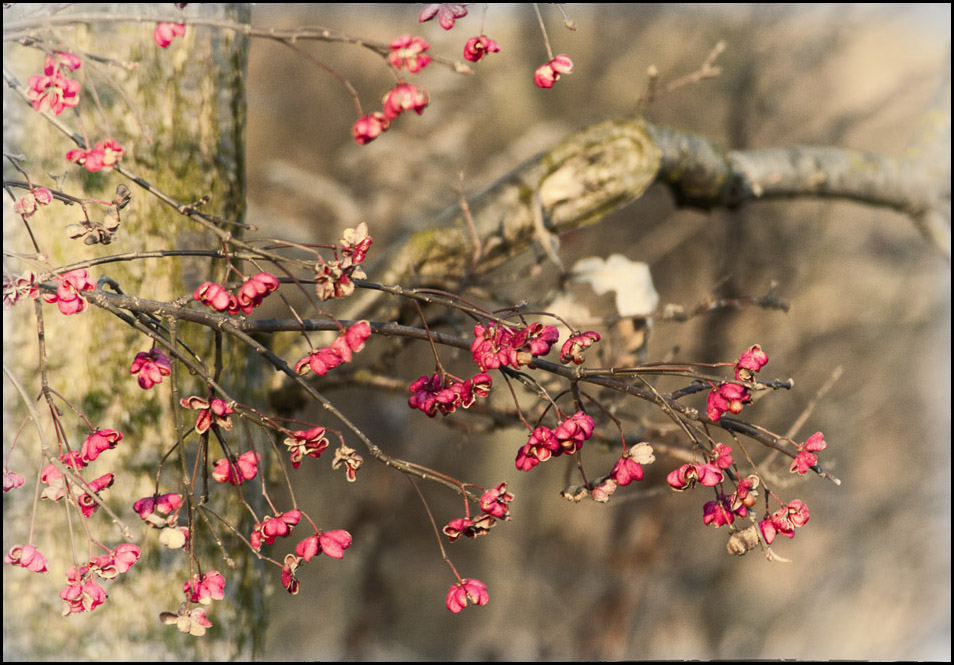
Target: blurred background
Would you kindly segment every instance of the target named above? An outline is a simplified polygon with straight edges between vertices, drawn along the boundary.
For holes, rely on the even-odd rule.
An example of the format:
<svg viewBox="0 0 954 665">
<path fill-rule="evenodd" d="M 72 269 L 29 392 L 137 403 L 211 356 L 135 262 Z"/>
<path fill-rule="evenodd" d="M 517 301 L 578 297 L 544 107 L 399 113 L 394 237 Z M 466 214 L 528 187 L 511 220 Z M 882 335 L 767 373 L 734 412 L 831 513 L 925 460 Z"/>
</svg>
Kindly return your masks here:
<svg viewBox="0 0 954 665">
<path fill-rule="evenodd" d="M 343 561 L 304 567 L 301 595 L 289 598 L 275 580 L 265 659 L 526 660 L 709 659 L 939 659 L 950 658 L 950 263 L 920 237 L 908 218 L 853 202 L 803 201 L 754 203 L 736 212 L 679 210 L 660 186 L 598 226 L 565 236 L 560 253 L 565 266 L 584 256 L 618 254 L 649 263 L 662 303 L 697 304 L 712 296 L 762 295 L 774 283 L 791 311 L 723 310 L 684 324 L 657 322 L 649 344 L 648 357 L 730 363 L 749 345 L 759 342 L 771 357 L 762 377 L 796 380 L 793 392 L 768 396 L 743 414 L 774 431 L 785 433 L 840 366 L 842 374 L 794 437 L 801 441 L 820 429 L 830 445 L 821 458 L 842 486 L 811 476 L 776 492 L 808 503 L 812 521 L 773 549 L 792 563 L 769 563 L 756 551 L 740 559 L 725 553 L 726 530 L 702 525 L 700 491 L 677 494 L 661 487 L 666 473 L 681 463 L 659 455 L 642 483 L 618 490 L 607 505 L 566 503 L 559 496 L 567 470 L 559 459 L 523 475 L 512 462 L 526 434 L 518 428 L 481 435 L 448 428 L 406 408 L 406 394 L 329 393 L 388 452 L 488 486 L 506 479 L 515 495 L 512 522 L 499 525 L 490 536 L 449 547 L 457 569 L 488 584 L 491 603 L 453 616 L 443 604 L 451 580 L 416 492 L 401 475 L 368 463 L 352 487 L 322 465 L 304 484 L 314 489 L 302 502 L 330 528 L 349 528 L 356 542 Z M 646 111 L 651 122 L 705 135 L 732 150 L 818 144 L 900 156 L 919 129 L 923 111 L 939 90 L 949 98 L 950 5 L 568 5 L 579 30 L 567 31 L 555 5 L 541 7 L 555 53 L 570 54 L 576 70 L 547 92 L 531 85 L 532 73 L 547 55 L 531 6 L 493 5 L 482 30 L 502 47 L 465 78 L 435 64 L 410 79 L 428 89 L 432 102 L 422 116 L 402 116 L 385 135 L 361 149 L 349 137 L 355 114 L 349 94 L 338 82 L 281 44 L 253 42 L 250 65 L 248 158 L 249 220 L 271 233 L 309 242 L 333 242 L 344 228 L 366 220 L 379 250 L 405 230 L 427 228 L 435 214 L 456 203 L 457 172 L 463 172 L 465 191 L 476 191 L 579 127 L 632 114 L 652 64 L 665 83 L 696 70 L 719 40 L 726 43 L 719 76 L 660 97 Z M 284 27 L 320 25 L 387 42 L 404 32 L 424 37 L 434 53 L 458 60 L 465 39 L 481 33 L 482 9 L 478 4 L 449 32 L 416 21 L 420 5 L 256 5 L 254 23 Z M 394 82 L 377 57 L 356 46 L 303 43 L 300 47 L 353 82 L 368 113 Z M 440 525 L 460 515 L 460 501 L 434 485 L 422 488 Z M 397 364 L 407 382 L 433 369 L 426 349 L 409 348 Z M 512 288 L 513 300 L 541 298 L 547 287 L 522 281 Z M 663 416 L 633 404 L 632 413 L 662 423 Z"/>
<path fill-rule="evenodd" d="M 452 616 L 443 603 L 452 580 L 419 497 L 405 477 L 368 460 L 352 485 L 324 459 L 307 461 L 295 475 L 297 501 L 322 529 L 349 529 L 355 542 L 340 562 L 321 557 L 300 570 L 301 593 L 288 596 L 273 565 L 259 570 L 269 590 L 263 660 L 494 660 L 789 659 L 950 660 L 950 341 L 951 263 L 921 237 L 908 217 L 857 203 L 803 200 L 754 203 L 735 211 L 678 210 L 666 188 L 654 185 L 640 200 L 597 225 L 565 235 L 558 254 L 566 267 L 583 257 L 617 254 L 648 263 L 661 304 L 691 307 L 714 297 L 762 296 L 774 285 L 791 310 L 726 309 L 681 323 L 656 321 L 647 343 L 646 358 L 731 363 L 750 345 L 760 343 L 771 359 L 761 378 L 794 379 L 794 390 L 772 394 L 747 407 L 742 417 L 787 434 L 825 386 L 830 386 L 793 436 L 800 441 L 821 430 L 829 444 L 821 461 L 843 484 L 771 473 L 772 489 L 787 500 L 800 498 L 810 506 L 812 520 L 791 539 L 779 538 L 772 549 L 791 563 L 770 563 L 756 550 L 739 559 L 726 553 L 727 529 L 706 528 L 700 516 L 709 492 L 674 493 L 664 477 L 683 461 L 658 452 L 643 481 L 618 490 L 607 504 L 565 502 L 559 495 L 573 467 L 561 458 L 523 474 L 514 468 L 515 451 L 527 440 L 523 427 L 490 430 L 477 409 L 434 421 L 407 407 L 406 385 L 435 367 L 427 345 L 408 343 L 391 360 L 392 391 L 335 386 L 331 374 L 317 385 L 387 453 L 487 487 L 508 481 L 513 519 L 479 540 L 461 540 L 447 549 L 461 575 L 487 583 L 491 602 Z M 299 43 L 300 52 L 266 40 L 252 41 L 248 81 L 248 217 L 264 235 L 311 243 L 335 243 L 343 230 L 365 220 L 374 238 L 369 261 L 408 231 L 430 228 L 436 216 L 456 203 L 459 172 L 466 192 L 476 192 L 581 127 L 633 114 L 651 65 L 660 73 L 660 86 L 697 70 L 718 42 L 725 42 L 720 75 L 660 96 L 645 110 L 650 122 L 704 135 L 731 150 L 814 144 L 901 156 L 924 129 L 924 112 L 938 95 L 950 99 L 950 5 L 567 5 L 578 31 L 567 31 L 556 5 L 540 6 L 555 54 L 568 53 L 576 69 L 548 91 L 532 86 L 532 73 L 548 55 L 531 5 L 475 5 L 451 32 L 416 20 L 422 5 L 255 5 L 252 19 L 258 28 L 319 25 L 387 43 L 405 32 L 425 38 L 433 54 L 459 60 L 465 39 L 484 32 L 501 47 L 464 77 L 435 64 L 408 79 L 428 89 L 432 102 L 422 115 L 405 114 L 378 140 L 359 148 L 349 134 L 356 115 L 349 92 L 301 50 L 350 80 L 370 113 L 395 81 L 379 56 L 353 44 Z M 129 583 L 96 614 L 62 619 L 84 636 L 61 659 L 192 659 L 167 647 L 192 638 L 157 631 L 155 599 L 177 590 L 165 575 L 151 588 L 135 568 Z M 505 267 L 497 292 L 512 301 L 544 302 L 553 293 L 557 271 L 549 264 L 533 275 Z M 4 614 L 4 660 L 46 657 L 53 648 L 17 627 L 27 604 L 10 603 Z M 132 616 L 122 603 L 144 605 L 139 651 L 125 653 L 102 635 Z M 640 423 L 667 443 L 665 416 L 632 399 L 619 408 L 634 435 Z M 439 525 L 462 515 L 461 499 L 435 484 L 420 485 Z M 587 472 L 607 473 L 619 452 L 587 444 Z M 360 359 L 380 357 L 395 348 L 390 338 L 373 338 Z M 467 354 L 441 350 L 448 369 L 473 372 Z M 211 639 L 228 631 L 228 607 L 213 608 Z M 612 311 L 613 294 L 598 297 L 580 291 L 598 315 Z M 55 626 L 58 599 L 46 579 L 42 604 Z M 608 364 L 622 357 L 608 340 L 594 359 Z M 335 428 L 327 415 L 305 409 L 298 418 Z M 744 440 L 746 454 L 761 460 L 766 452 Z M 737 443 L 725 437 L 740 465 L 745 457 Z M 5 499 L 5 526 L 18 517 Z M 506 390 L 499 385 L 492 398 L 506 406 Z M 152 460 L 153 447 L 141 445 L 141 458 Z M 701 393 L 685 403 L 703 408 Z M 224 649 L 202 657 L 229 658 Z"/>
</svg>

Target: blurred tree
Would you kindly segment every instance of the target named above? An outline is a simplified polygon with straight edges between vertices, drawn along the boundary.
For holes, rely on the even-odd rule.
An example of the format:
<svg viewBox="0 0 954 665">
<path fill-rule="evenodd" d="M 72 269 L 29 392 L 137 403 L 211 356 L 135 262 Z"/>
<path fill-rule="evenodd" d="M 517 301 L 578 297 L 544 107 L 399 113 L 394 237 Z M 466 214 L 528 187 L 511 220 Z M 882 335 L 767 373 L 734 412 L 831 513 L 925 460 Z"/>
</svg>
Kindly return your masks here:
<svg viewBox="0 0 954 665">
<path fill-rule="evenodd" d="M 619 252 L 649 262 L 663 302 L 706 311 L 726 299 L 764 294 L 775 279 L 801 312 L 787 317 L 761 310 L 714 307 L 678 328 L 659 312 L 647 338 L 629 344 L 650 357 L 731 361 L 755 341 L 771 350 L 776 376 L 795 375 L 801 389 L 790 402 L 778 395 L 757 407 L 772 430 L 786 433 L 840 364 L 852 375 L 819 402 L 812 417 L 838 445 L 833 459 L 850 469 L 852 491 L 799 487 L 811 497 L 816 540 L 799 538 L 791 566 L 730 559 L 721 553 L 726 535 L 702 528 L 696 499 L 659 492 L 673 460 L 647 468 L 647 486 L 605 505 L 569 505 L 555 497 L 564 470 L 554 466 L 516 477 L 512 459 L 526 432 L 509 428 L 452 439 L 402 406 L 407 393 L 369 405 L 370 385 L 407 390 L 396 378 L 416 377 L 430 361 L 396 344 L 388 383 L 349 373 L 334 403 L 391 454 L 467 479 L 509 479 L 522 516 L 476 544 L 455 545 L 454 561 L 491 585 L 491 605 L 456 617 L 439 600 L 448 583 L 416 492 L 388 468 L 367 464 L 355 493 L 323 469 L 300 501 L 346 525 L 361 543 L 338 568 L 303 571 L 301 594 L 284 614 L 284 596 L 268 616 L 275 658 L 484 658 L 877 657 L 935 653 L 943 623 L 923 618 L 943 614 L 945 585 L 911 585 L 933 597 L 922 607 L 902 590 L 920 570 L 944 570 L 933 552 L 885 577 L 909 553 L 904 547 L 857 554 L 885 524 L 912 534 L 926 521 L 911 516 L 911 506 L 939 501 L 923 484 L 906 485 L 904 506 L 885 479 L 884 458 L 894 461 L 898 480 L 932 466 L 945 429 L 924 418 L 884 423 L 884 399 L 903 412 L 933 413 L 905 377 L 928 371 L 937 352 L 911 358 L 912 332 L 930 333 L 949 307 L 949 267 L 930 246 L 949 256 L 949 72 L 920 132 L 912 129 L 934 82 L 899 68 L 907 111 L 875 127 L 874 134 L 908 128 L 910 152 L 889 141 L 849 141 L 878 92 L 857 108 L 837 109 L 855 95 L 831 61 L 855 62 L 853 49 L 896 22 L 795 10 L 747 8 L 717 20 L 704 9 L 607 9 L 582 11 L 580 38 L 553 37 L 557 50 L 571 52 L 577 69 L 547 92 L 533 89 L 528 75 L 543 59 L 530 15 L 492 8 L 485 29 L 503 48 L 482 64 L 476 82 L 444 71 L 427 80 L 433 103 L 421 118 L 403 119 L 370 146 L 345 145 L 354 116 L 329 112 L 347 102 L 340 89 L 314 84 L 310 59 L 344 72 L 360 92 L 382 88 L 380 60 L 324 44 L 265 46 L 251 55 L 250 218 L 265 232 L 303 242 L 332 242 L 344 227 L 368 220 L 380 258 L 370 276 L 378 283 L 444 288 L 478 285 L 489 301 L 546 303 L 556 292 L 561 271 L 581 257 Z M 136 165 L 181 203 L 211 192 L 217 216 L 241 218 L 241 39 L 223 74 L 183 48 L 167 62 L 204 71 L 140 81 L 160 98 L 132 104 L 161 114 L 142 127 L 163 127 L 174 142 L 151 158 L 136 150 Z M 254 22 L 277 26 L 256 36 L 287 42 L 309 24 L 362 25 L 363 38 L 384 40 L 416 29 L 406 7 L 263 9 Z M 393 311 L 377 291 L 366 291 L 336 313 L 416 325 L 414 310 Z M 180 238 L 181 217 L 166 218 L 154 236 L 139 236 L 142 246 L 211 246 L 207 237 Z M 906 628 L 885 631 L 866 595 L 887 588 Z M 31 654 L 32 632 L 15 623 L 5 606 L 5 655 Z M 462 26 L 476 34 L 473 16 L 449 33 L 427 25 L 434 52 L 459 50 Z M 665 441 L 668 435 L 645 408 L 627 403 L 620 414 Z M 155 623 L 126 633 L 132 615 L 111 623 L 135 655 Z M 870 206 L 902 212 L 930 242 L 924 243 Z M 235 635 L 262 635 L 235 622 L 213 635 L 245 652 Z M 440 521 L 460 504 L 424 488 Z M 197 110 L 177 112 L 167 105 L 169 95 L 203 101 Z M 719 99 L 688 102 L 719 73 Z M 199 120 L 197 148 L 176 121 L 182 115 Z M 469 227 L 455 191 L 461 169 L 473 226 Z M 816 198 L 867 203 L 858 209 L 791 201 Z M 906 445 L 914 427 L 933 443 L 919 454 Z M 180 158 L 197 172 L 164 172 L 165 154 Z M 273 407 L 293 410 L 293 389 L 272 393 Z M 690 74 L 635 76 L 633 65 Z M 181 284 L 148 296 L 159 301 L 190 290 Z M 702 18 L 705 35 L 674 40 Z M 890 430 L 892 437 L 872 451 L 863 442 Z M 707 135 L 661 128 L 646 116 Z M 932 285 L 922 300 L 908 292 L 924 282 Z M 717 61 L 711 47 L 721 38 L 729 47 Z M 209 147 L 226 137 L 228 160 Z M 142 61 L 141 54 L 110 55 L 121 63 Z M 32 655 L 53 654 L 63 648 L 56 641 Z M 779 147 L 808 140 L 833 147 Z M 825 511 L 845 526 L 825 529 Z M 86 641 L 94 655 L 110 639 Z M 885 67 L 870 61 L 864 72 L 883 74 Z M 86 632 L 102 617 L 82 616 Z M 212 30 L 199 33 L 211 39 L 230 33 Z M 922 625 L 907 641 L 898 633 Z M 171 278 L 197 283 L 194 273 Z M 849 628 L 831 631 L 850 615 Z M 330 375 L 322 391 L 338 387 Z"/>
</svg>

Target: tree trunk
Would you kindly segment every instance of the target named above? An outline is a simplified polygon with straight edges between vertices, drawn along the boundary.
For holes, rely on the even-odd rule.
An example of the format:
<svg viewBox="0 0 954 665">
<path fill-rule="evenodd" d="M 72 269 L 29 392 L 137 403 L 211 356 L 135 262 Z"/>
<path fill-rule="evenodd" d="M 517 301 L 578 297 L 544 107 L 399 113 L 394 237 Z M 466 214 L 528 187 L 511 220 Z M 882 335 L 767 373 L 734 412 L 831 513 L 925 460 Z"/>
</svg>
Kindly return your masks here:
<svg viewBox="0 0 954 665">
<path fill-rule="evenodd" d="M 38 660 L 69 653 L 72 659 L 222 658 L 249 654 L 259 630 L 251 623 L 261 620 L 261 583 L 251 584 L 253 562 L 237 557 L 241 574 L 230 574 L 227 600 L 209 611 L 215 627 L 201 640 L 160 624 L 160 611 L 175 611 L 185 598 L 180 586 L 192 575 L 185 550 L 165 551 L 131 508 L 136 499 L 154 494 L 157 459 L 174 444 L 173 403 L 167 383 L 144 392 L 128 369 L 136 353 L 150 350 L 151 340 L 96 307 L 69 317 L 44 303 L 42 309 L 50 387 L 62 395 L 60 419 L 73 451 L 90 432 L 64 400 L 86 413 L 94 427 L 120 430 L 126 438 L 93 466 L 94 477 L 111 470 L 117 479 L 102 498 L 129 527 L 144 556 L 130 572 L 105 585 L 110 599 L 94 612 L 57 619 L 65 570 L 103 552 L 89 551 L 74 512 L 71 541 L 64 502 L 39 501 L 33 543 L 50 559 L 50 572 L 42 576 L 4 565 L 4 658 Z M 157 19 L 174 20 L 179 12 L 170 5 L 74 5 L 60 12 L 58 5 L 20 5 L 4 10 L 4 66 L 23 86 L 30 75 L 42 73 L 45 51 L 62 50 L 78 55 L 83 65 L 72 75 L 83 84 L 77 113 L 66 112 L 55 118 L 93 145 L 111 136 L 125 148 L 122 166 L 188 204 L 209 196 L 203 210 L 236 221 L 244 215 L 244 162 L 246 37 L 225 30 L 190 27 L 165 50 L 152 40 Z M 53 202 L 29 219 L 49 269 L 104 255 L 177 247 L 215 246 L 212 236 L 116 172 L 90 173 L 65 161 L 64 154 L 77 146 L 6 86 L 4 152 L 25 155 L 21 166 L 35 184 L 78 196 L 112 200 L 117 184 L 127 184 L 133 195 L 111 244 L 86 245 L 68 237 L 65 227 L 83 218 L 80 207 Z M 39 439 L 30 425 L 17 432 L 26 412 L 19 396 L 4 383 L 4 446 L 17 442 L 8 464 L 27 478 L 27 487 L 4 498 L 4 549 L 26 542 L 31 529 L 32 479 L 36 479 Z M 112 263 L 89 270 L 91 280 L 106 276 L 140 296 L 168 300 L 188 294 L 202 279 L 222 278 L 206 260 L 152 259 Z M 4 313 L 4 363 L 34 398 L 40 390 L 37 326 L 33 308 L 26 303 Z M 34 250 L 19 217 L 4 209 L 5 274 L 44 270 L 42 263 L 12 258 L 8 252 L 32 254 Z M 250 9 L 244 5 L 196 5 L 186 10 L 210 18 L 247 23 Z M 87 524 L 91 537 L 112 549 L 124 541 L 120 532 L 100 510 Z M 168 464 L 159 482 L 160 492 L 178 491 L 178 465 Z M 128 21 L 82 23 L 80 15 L 105 12 L 136 17 Z M 77 23 L 47 30 L 45 17 L 77 14 Z M 224 568 L 218 554 L 200 552 L 204 569 Z M 49 441 L 54 432 L 44 404 L 36 404 Z M 36 39 L 9 41 L 12 30 L 25 26 Z M 91 221 L 101 222 L 104 206 L 88 204 Z M 23 180 L 6 162 L 4 180 Z M 243 359 L 225 358 L 231 369 L 241 371 Z M 185 397 L 193 387 L 187 377 L 179 381 Z M 210 343 L 195 339 L 198 352 Z"/>
</svg>

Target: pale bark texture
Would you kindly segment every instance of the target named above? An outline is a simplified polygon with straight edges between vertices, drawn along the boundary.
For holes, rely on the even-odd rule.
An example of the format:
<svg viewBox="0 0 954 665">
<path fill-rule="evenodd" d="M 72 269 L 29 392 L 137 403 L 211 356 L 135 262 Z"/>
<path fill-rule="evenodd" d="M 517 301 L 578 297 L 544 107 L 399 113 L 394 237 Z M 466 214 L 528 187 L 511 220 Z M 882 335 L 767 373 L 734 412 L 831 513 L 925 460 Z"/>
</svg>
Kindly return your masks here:
<svg viewBox="0 0 954 665">
<path fill-rule="evenodd" d="M 159 623 L 159 611 L 176 611 L 184 598 L 180 586 L 192 574 L 185 551 L 165 552 L 132 509 L 134 500 L 154 493 L 157 460 L 175 441 L 169 390 L 142 390 L 128 370 L 136 353 L 150 350 L 151 340 L 98 307 L 67 317 L 46 303 L 42 306 L 50 386 L 89 417 L 94 427 L 117 429 L 126 436 L 117 448 L 93 464 L 116 474 L 116 483 L 102 496 L 130 529 L 144 556 L 129 573 L 106 585 L 110 599 L 93 613 L 59 618 L 59 590 L 65 587 L 65 569 L 73 564 L 104 553 L 87 548 L 85 535 L 73 514 L 71 541 L 64 504 L 43 500 L 38 504 L 34 542 L 51 561 L 50 572 L 42 575 L 4 565 L 4 659 L 67 657 L 77 659 L 217 658 L 249 653 L 256 632 L 250 627 L 261 613 L 244 611 L 260 602 L 262 590 L 246 557 L 230 578 L 235 581 L 210 633 L 201 641 Z M 245 192 L 244 153 L 246 38 L 225 30 L 191 29 L 164 50 L 152 40 L 157 17 L 175 18 L 173 5 L 115 5 L 21 5 L 4 9 L 4 28 L 24 36 L 4 43 L 4 69 L 25 86 L 30 75 L 42 73 L 45 49 L 71 51 L 83 60 L 75 77 L 84 83 L 79 116 L 66 112 L 57 118 L 94 144 L 111 136 L 127 150 L 121 164 L 185 204 L 210 197 L 203 210 L 237 221 L 243 217 Z M 160 248 L 208 246 L 213 237 L 117 172 L 91 174 L 64 159 L 65 152 L 78 146 L 5 85 L 4 151 L 26 156 L 21 166 L 37 186 L 56 187 L 78 196 L 111 200 L 117 183 L 127 184 L 133 196 L 111 245 L 89 245 L 68 238 L 65 227 L 83 218 L 77 206 L 52 205 L 29 220 L 50 265 L 59 266 L 107 254 Z M 25 412 L 20 397 L 4 380 L 4 447 L 18 437 L 9 465 L 26 475 L 28 489 L 4 496 L 4 549 L 27 539 L 40 441 L 29 423 L 20 430 Z M 187 294 L 202 280 L 220 276 L 209 260 L 150 260 L 115 263 L 90 271 L 93 280 L 105 275 L 138 296 L 169 300 Z M 29 303 L 4 312 L 4 363 L 34 398 L 39 390 L 37 325 L 32 307 Z M 10 255 L 34 253 L 28 237 L 7 196 L 4 200 L 4 269 L 15 274 L 38 265 Z M 80 23 L 45 30 L 43 17 L 90 13 L 132 17 L 130 21 Z M 99 511 L 89 523 L 90 536 L 111 548 L 125 541 L 118 529 Z M 77 450 L 89 431 L 63 401 L 57 402 L 71 447 Z M 247 21 L 248 7 L 236 5 L 203 6 L 202 15 L 229 21 Z M 179 465 L 164 469 L 160 485 L 176 488 Z M 200 548 L 206 567 L 224 567 L 220 554 Z M 226 356 L 230 371 L 245 377 L 245 359 Z M 37 404 L 48 438 L 55 440 L 46 404 Z M 4 180 L 22 181 L 22 176 L 4 162 Z M 88 205 L 92 221 L 102 221 L 103 206 Z M 187 375 L 180 380 L 183 392 L 200 388 Z M 198 350 L 210 348 L 208 338 L 189 337 Z"/>
</svg>

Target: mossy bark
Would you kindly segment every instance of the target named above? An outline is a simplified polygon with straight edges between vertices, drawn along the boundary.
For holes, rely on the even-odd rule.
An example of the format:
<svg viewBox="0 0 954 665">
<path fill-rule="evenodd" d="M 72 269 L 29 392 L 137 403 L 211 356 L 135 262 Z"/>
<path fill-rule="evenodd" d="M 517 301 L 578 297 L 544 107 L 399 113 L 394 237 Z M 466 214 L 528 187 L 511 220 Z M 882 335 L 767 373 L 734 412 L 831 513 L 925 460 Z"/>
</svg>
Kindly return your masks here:
<svg viewBox="0 0 954 665">
<path fill-rule="evenodd" d="M 126 438 L 91 465 L 92 478 L 111 470 L 117 481 L 102 497 L 131 529 L 144 557 L 126 575 L 105 584 L 110 599 L 92 613 L 59 618 L 65 569 L 104 552 L 88 549 L 84 529 L 63 503 L 39 502 L 33 541 L 50 559 L 50 573 L 39 575 L 4 566 L 4 658 L 128 659 L 217 658 L 250 654 L 262 615 L 260 574 L 252 558 L 230 551 L 240 570 L 227 571 L 218 553 L 198 548 L 204 570 L 220 568 L 228 577 L 227 600 L 209 610 L 214 627 L 204 638 L 194 638 L 159 623 L 159 611 L 175 611 L 184 598 L 180 585 L 192 574 L 185 551 L 160 551 L 154 531 L 147 530 L 131 508 L 135 499 L 154 493 L 157 461 L 176 441 L 169 381 L 144 392 L 128 370 L 136 353 L 150 349 L 152 340 L 95 306 L 78 315 L 62 316 L 54 305 L 42 305 L 49 385 L 89 418 L 94 427 L 121 430 Z M 4 42 L 4 67 L 23 84 L 42 69 L 46 50 L 65 50 L 79 55 L 83 64 L 72 76 L 83 84 L 78 111 L 62 113 L 58 119 L 93 144 L 111 136 L 124 147 L 123 166 L 185 204 L 209 196 L 204 210 L 235 221 L 244 215 L 244 151 L 246 38 L 226 30 L 190 27 L 165 50 L 153 42 L 154 21 L 175 16 L 173 6 L 75 5 L 59 13 L 54 6 L 23 5 L 4 10 L 5 33 L 12 22 L 34 21 L 31 39 Z M 8 199 L 4 202 L 5 272 L 15 274 L 115 254 L 159 249 L 217 247 L 210 234 L 115 172 L 90 173 L 65 161 L 64 154 L 76 146 L 9 88 L 5 89 L 4 151 L 25 155 L 22 167 L 34 183 L 84 197 L 111 200 L 118 183 L 129 186 L 133 199 L 122 212 L 122 223 L 111 245 L 87 245 L 69 238 L 64 228 L 83 218 L 78 205 L 50 204 L 29 219 L 45 261 L 20 260 L 8 254 L 34 252 L 22 223 Z M 90 278 L 110 277 L 128 294 L 166 301 L 189 293 L 201 280 L 226 278 L 224 267 L 209 260 L 165 258 L 111 263 L 90 269 Z M 33 482 L 43 462 L 36 433 L 29 426 L 17 433 L 26 411 L 7 381 L 4 385 L 4 449 L 16 443 L 8 465 L 28 478 L 26 487 L 4 497 L 4 548 L 27 541 L 31 528 Z M 4 313 L 4 362 L 34 396 L 40 391 L 37 326 L 33 308 L 28 302 Z M 138 20 L 83 23 L 46 29 L 42 13 L 101 14 L 105 11 Z M 100 510 L 86 525 L 91 537 L 112 549 L 123 541 L 119 531 Z M 205 17 L 247 23 L 250 11 L 244 5 L 190 6 Z M 63 401 L 58 403 L 70 447 L 77 450 L 89 431 Z M 226 355 L 224 365 L 238 385 L 256 385 L 246 379 L 246 359 Z M 167 463 L 160 480 L 160 491 L 178 491 L 179 464 Z M 181 333 L 199 353 L 212 348 L 206 334 L 184 328 Z M 198 380 L 184 372 L 179 385 L 184 395 L 205 392 Z M 57 440 L 47 411 L 38 404 L 49 440 Z M 103 206 L 87 205 L 92 221 L 102 221 Z M 23 180 L 5 163 L 5 180 Z"/>
</svg>

